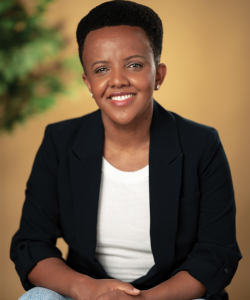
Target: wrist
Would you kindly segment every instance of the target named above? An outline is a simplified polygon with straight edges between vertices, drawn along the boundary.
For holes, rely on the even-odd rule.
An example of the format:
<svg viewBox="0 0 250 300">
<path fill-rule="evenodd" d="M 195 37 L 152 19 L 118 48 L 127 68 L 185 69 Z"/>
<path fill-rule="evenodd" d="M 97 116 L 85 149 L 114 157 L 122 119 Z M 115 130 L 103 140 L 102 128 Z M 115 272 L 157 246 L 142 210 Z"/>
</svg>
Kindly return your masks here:
<svg viewBox="0 0 250 300">
<path fill-rule="evenodd" d="M 77 300 L 83 288 L 84 286 L 85 288 L 85 300 L 91 300 L 89 291 L 91 290 L 91 286 L 94 282 L 96 280 L 86 275 L 79 273 L 77 273 L 72 279 L 70 283 L 70 289 L 69 287 L 70 293 L 70 297 L 73 299 Z"/>
<path fill-rule="evenodd" d="M 140 294 L 141 296 L 142 294 L 142 300 L 165 300 L 169 299 L 169 293 L 165 291 L 163 294 L 162 292 L 159 288 L 159 286 L 156 286 L 152 288 L 147 290 L 142 290 Z"/>
<path fill-rule="evenodd" d="M 137 300 L 155 300 L 152 296 L 151 290 L 141 290 L 139 295 L 135 296 L 138 298 L 141 298 Z"/>
</svg>

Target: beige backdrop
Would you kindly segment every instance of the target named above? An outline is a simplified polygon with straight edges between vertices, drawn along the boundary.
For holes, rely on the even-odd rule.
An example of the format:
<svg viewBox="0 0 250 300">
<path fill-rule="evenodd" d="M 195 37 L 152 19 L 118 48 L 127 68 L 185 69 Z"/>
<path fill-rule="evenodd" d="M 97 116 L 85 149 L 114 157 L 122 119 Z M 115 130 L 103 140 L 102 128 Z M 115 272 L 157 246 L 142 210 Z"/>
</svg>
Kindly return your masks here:
<svg viewBox="0 0 250 300">
<path fill-rule="evenodd" d="M 250 48 L 249 32 L 250 26 L 250 0 L 244 0 L 153 0 L 136 1 L 149 6 L 157 12 L 163 21 L 164 29 L 164 40 L 162 60 L 168 66 L 168 74 L 163 85 L 155 95 L 156 100 L 162 104 L 166 109 L 174 111 L 185 117 L 214 127 L 218 130 L 230 164 L 235 188 L 237 211 L 237 235 L 239 244 L 244 257 L 232 282 L 228 288 L 230 295 L 230 300 L 248 300 L 250 296 L 249 280 L 250 274 L 250 215 L 250 170 L 249 158 L 250 152 L 249 123 L 250 99 L 250 62 L 249 58 Z M 24 198 L 25 185 L 31 169 L 35 154 L 41 142 L 45 127 L 49 123 L 82 115 L 97 109 L 95 104 L 84 86 L 79 86 L 70 97 L 60 97 L 57 107 L 45 114 L 29 120 L 25 125 L 16 129 L 12 135 L 3 134 L 0 138 L 0 168 L 1 198 L 0 267 L 1 300 L 15 300 L 24 292 L 9 256 L 9 249 L 11 238 L 18 227 Z M 62 20 L 64 24 L 64 35 L 70 40 L 65 54 L 72 54 L 77 53 L 77 46 L 75 40 L 75 31 L 78 21 L 93 7 L 103 2 L 98 0 L 87 1 L 79 0 L 58 0 L 50 6 L 47 14 L 48 24 L 54 24 Z M 66 246 L 63 241 L 59 241 L 59 246 L 66 254 Z"/>
</svg>

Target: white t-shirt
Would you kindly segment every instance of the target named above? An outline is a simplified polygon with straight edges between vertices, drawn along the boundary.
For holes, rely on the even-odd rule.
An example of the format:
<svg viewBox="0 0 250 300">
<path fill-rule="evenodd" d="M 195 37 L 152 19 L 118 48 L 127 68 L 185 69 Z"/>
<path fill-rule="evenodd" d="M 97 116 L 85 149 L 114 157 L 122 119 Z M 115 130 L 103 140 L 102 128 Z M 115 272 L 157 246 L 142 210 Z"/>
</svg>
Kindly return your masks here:
<svg viewBox="0 0 250 300">
<path fill-rule="evenodd" d="M 151 249 L 150 234 L 150 219 L 149 196 L 149 166 L 134 172 L 126 172 L 119 170 L 114 167 L 103 157 L 98 213 L 96 257 L 103 266 L 108 275 L 125 282 L 130 282 L 142 276 L 146 275 L 150 268 L 155 264 Z"/>
</svg>

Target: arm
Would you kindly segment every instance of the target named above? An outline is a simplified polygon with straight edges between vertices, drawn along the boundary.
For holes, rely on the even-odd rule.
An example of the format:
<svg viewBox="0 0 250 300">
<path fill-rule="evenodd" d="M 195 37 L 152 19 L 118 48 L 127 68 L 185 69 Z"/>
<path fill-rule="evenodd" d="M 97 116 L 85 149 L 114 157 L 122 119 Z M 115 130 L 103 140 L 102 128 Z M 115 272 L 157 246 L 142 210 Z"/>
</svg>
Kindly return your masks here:
<svg viewBox="0 0 250 300">
<path fill-rule="evenodd" d="M 199 221 L 197 229 L 196 241 L 192 246 L 191 250 L 186 259 L 172 274 L 172 276 L 184 270 L 199 281 L 204 284 L 209 294 L 215 296 L 219 294 L 231 281 L 236 271 L 241 255 L 236 240 L 235 217 L 236 210 L 235 207 L 234 192 L 230 170 L 226 156 L 217 132 L 215 129 L 211 129 L 202 155 L 199 161 L 198 168 L 199 184 L 201 197 L 199 204 Z"/>
<path fill-rule="evenodd" d="M 28 276 L 29 281 L 35 286 L 45 287 L 54 291 L 62 295 L 73 298 L 75 300 L 82 300 L 95 299 L 102 294 L 118 289 L 131 295 L 138 295 L 139 291 L 134 290 L 133 286 L 127 283 L 122 282 L 118 280 L 97 280 L 83 274 L 79 273 L 75 271 L 69 267 L 61 260 L 57 258 L 47 258 L 37 263 Z"/>
<path fill-rule="evenodd" d="M 200 298 L 206 294 L 206 289 L 204 285 L 193 277 L 186 271 L 180 271 L 175 275 L 168 280 L 147 291 L 141 291 L 145 294 L 145 298 L 148 300 L 186 300 Z"/>
<path fill-rule="evenodd" d="M 39 261 L 37 264 L 31 271 L 28 276 L 28 280 L 35 286 L 45 287 L 54 291 L 58 293 L 72 298 L 75 297 L 74 292 L 74 283 L 83 281 L 87 280 L 88 276 L 75 272 L 74 270 L 70 268 L 60 259 L 53 257 Z"/>
<path fill-rule="evenodd" d="M 62 255 L 59 249 L 55 247 L 57 238 L 63 235 L 60 224 L 60 219 L 57 188 L 58 160 L 56 149 L 53 144 L 50 131 L 50 125 L 46 129 L 43 141 L 36 155 L 25 193 L 25 199 L 22 212 L 20 227 L 14 236 L 11 245 L 10 256 L 15 265 L 16 270 L 21 280 L 24 289 L 29 290 L 35 286 L 28 279 L 28 275 L 38 262 L 50 257 L 58 258 L 63 261 Z"/>
<path fill-rule="evenodd" d="M 168 280 L 148 290 L 144 290 L 138 295 L 136 297 L 137 300 L 187 300 L 199 298 L 206 294 L 206 289 L 204 285 L 198 281 L 185 271 L 181 271 Z M 135 300 L 134 296 L 132 296 L 118 290 L 114 290 L 116 291 L 106 293 L 99 296 L 96 300 Z"/>
<path fill-rule="evenodd" d="M 57 183 L 59 166 L 59 161 L 58 154 L 51 137 L 50 126 L 47 126 L 43 142 L 37 153 L 30 177 L 27 184 L 26 197 L 23 208 L 20 227 L 18 231 L 13 238 L 11 248 L 11 258 L 14 262 L 24 288 L 27 290 L 35 286 L 45 287 L 75 299 L 92 299 L 92 294 L 96 297 L 105 292 L 106 292 L 117 288 L 136 296 L 139 292 L 133 291 L 133 287 L 129 284 L 116 280 L 96 280 L 79 273 L 68 267 L 63 258 L 59 249 L 55 246 L 57 238 L 63 236 L 63 233 L 60 218 L 60 206 L 58 196 L 58 187 Z"/>
</svg>

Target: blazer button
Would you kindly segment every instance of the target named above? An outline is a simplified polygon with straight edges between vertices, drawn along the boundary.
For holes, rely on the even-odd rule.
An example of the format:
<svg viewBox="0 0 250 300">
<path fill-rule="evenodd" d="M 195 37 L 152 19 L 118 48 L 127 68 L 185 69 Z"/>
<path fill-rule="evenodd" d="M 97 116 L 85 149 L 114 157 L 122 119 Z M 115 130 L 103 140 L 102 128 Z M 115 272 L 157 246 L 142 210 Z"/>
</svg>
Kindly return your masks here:
<svg viewBox="0 0 250 300">
<path fill-rule="evenodd" d="M 224 272 L 227 274 L 229 272 L 227 267 L 226 269 L 225 267 Z"/>
</svg>

